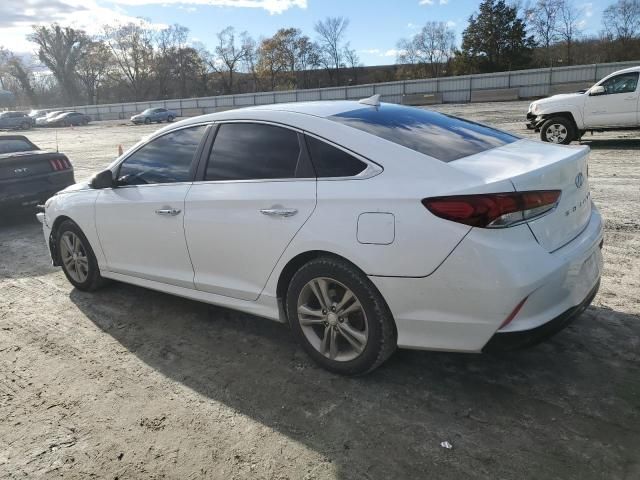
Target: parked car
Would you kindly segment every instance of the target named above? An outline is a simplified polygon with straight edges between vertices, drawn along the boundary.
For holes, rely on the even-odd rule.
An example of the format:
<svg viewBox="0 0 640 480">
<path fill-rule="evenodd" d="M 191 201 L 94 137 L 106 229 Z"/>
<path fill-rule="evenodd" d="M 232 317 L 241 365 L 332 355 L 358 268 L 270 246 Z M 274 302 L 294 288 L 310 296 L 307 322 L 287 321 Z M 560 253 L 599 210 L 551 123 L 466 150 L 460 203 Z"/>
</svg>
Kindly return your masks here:
<svg viewBox="0 0 640 480">
<path fill-rule="evenodd" d="M 53 194 L 75 183 L 73 166 L 63 153 L 41 150 L 23 135 L 0 135 L 0 210 L 4 211 L 18 207 L 31 207 L 44 202 Z"/>
<path fill-rule="evenodd" d="M 67 127 L 72 126 L 87 125 L 90 121 L 90 117 L 82 113 L 76 112 L 63 112 L 56 116 L 47 119 L 43 126 L 52 127 Z"/>
<path fill-rule="evenodd" d="M 34 120 L 34 122 L 39 118 L 46 116 L 48 112 L 47 110 L 39 110 L 35 109 L 30 111 L 28 115 Z"/>
<path fill-rule="evenodd" d="M 34 121 L 28 115 L 23 112 L 9 111 L 4 112 L 0 112 L 0 129 L 17 129 L 28 130 L 34 126 Z"/>
<path fill-rule="evenodd" d="M 148 124 L 153 122 L 160 123 L 164 121 L 169 122 L 173 122 L 176 117 L 178 116 L 176 112 L 163 108 L 150 108 L 145 110 L 139 114 L 132 116 L 130 120 L 135 124 L 139 124 L 143 123 Z"/>
<path fill-rule="evenodd" d="M 540 132 L 541 139 L 547 142 L 567 144 L 574 140 L 579 140 L 586 131 L 599 131 L 634 129 L 640 129 L 640 88 L 639 84 L 640 66 L 617 71 L 607 76 L 586 91 L 568 94 L 556 95 L 532 102 L 527 113 L 527 128 Z"/>
<path fill-rule="evenodd" d="M 62 111 L 52 111 L 47 113 L 43 116 L 41 116 L 36 119 L 36 126 L 47 126 L 49 120 L 60 115 L 66 112 Z"/>
<path fill-rule="evenodd" d="M 227 307 L 288 323 L 307 353 L 324 368 L 343 374 L 362 374 L 379 366 L 397 347 L 472 352 L 528 346 L 560 330 L 589 306 L 598 289 L 602 265 L 603 222 L 590 196 L 587 174 L 589 147 L 569 148 L 519 138 L 497 129 L 423 109 L 381 103 L 377 96 L 365 100 L 280 104 L 239 109 L 191 118 L 163 128 L 139 143 L 88 182 L 70 187 L 49 200 L 40 216 L 53 260 L 77 289 L 93 291 L 108 278 Z"/>
</svg>

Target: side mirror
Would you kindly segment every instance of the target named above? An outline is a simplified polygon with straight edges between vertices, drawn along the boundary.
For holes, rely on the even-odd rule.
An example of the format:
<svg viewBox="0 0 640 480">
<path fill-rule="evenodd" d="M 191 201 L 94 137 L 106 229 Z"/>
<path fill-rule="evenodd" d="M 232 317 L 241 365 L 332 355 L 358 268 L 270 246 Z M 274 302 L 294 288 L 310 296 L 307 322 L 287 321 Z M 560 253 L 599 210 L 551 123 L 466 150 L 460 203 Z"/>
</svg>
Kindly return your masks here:
<svg viewBox="0 0 640 480">
<path fill-rule="evenodd" d="M 90 187 L 94 189 L 99 189 L 110 188 L 114 187 L 113 174 L 110 170 L 105 170 L 98 173 L 91 179 L 90 183 Z"/>
<path fill-rule="evenodd" d="M 605 88 L 602 86 L 595 86 L 590 89 L 589 94 L 591 96 L 603 95 L 607 92 L 605 92 Z"/>
</svg>

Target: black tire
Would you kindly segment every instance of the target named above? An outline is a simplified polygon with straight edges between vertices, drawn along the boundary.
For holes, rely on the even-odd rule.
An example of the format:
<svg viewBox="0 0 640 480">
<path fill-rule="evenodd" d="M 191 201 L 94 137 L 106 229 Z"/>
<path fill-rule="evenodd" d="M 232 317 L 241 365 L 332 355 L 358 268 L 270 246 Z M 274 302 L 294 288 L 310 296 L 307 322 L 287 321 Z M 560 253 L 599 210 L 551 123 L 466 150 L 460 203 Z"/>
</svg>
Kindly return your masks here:
<svg viewBox="0 0 640 480">
<path fill-rule="evenodd" d="M 349 263 L 341 259 L 327 256 L 314 259 L 302 266 L 294 275 L 289 284 L 286 299 L 286 307 L 288 319 L 295 336 L 312 359 L 323 368 L 332 372 L 345 375 L 360 375 L 370 372 L 380 366 L 395 350 L 397 345 L 394 322 L 390 310 L 381 295 L 364 273 Z M 338 282 L 351 291 L 359 302 L 366 317 L 368 333 L 365 346 L 355 358 L 341 361 L 329 358 L 320 352 L 309 340 L 303 331 L 298 312 L 298 304 L 301 293 L 307 284 L 316 278 L 327 278 Z M 321 329 L 329 328 L 326 323 L 317 327 Z"/>
<path fill-rule="evenodd" d="M 175 117 L 174 117 L 170 115 L 170 116 L 167 117 L 167 123 L 169 123 L 173 122 Z"/>
<path fill-rule="evenodd" d="M 31 123 L 29 122 L 25 122 L 21 124 L 21 129 L 25 130 L 29 130 L 31 127 Z"/>
<path fill-rule="evenodd" d="M 149 123 L 150 125 L 151 121 L 148 117 L 144 119 L 144 123 L 148 125 Z"/>
<path fill-rule="evenodd" d="M 565 117 L 552 117 L 544 122 L 540 130 L 540 137 L 542 141 L 567 145 L 571 143 L 575 138 L 575 128 L 572 122 Z"/>
<path fill-rule="evenodd" d="M 100 272 L 95 255 L 88 240 L 78 225 L 68 219 L 60 225 L 56 232 L 56 241 L 57 253 L 60 257 L 60 264 L 65 275 L 71 284 L 78 289 L 84 291 L 95 291 L 107 282 L 101 277 Z M 62 236 L 67 232 L 71 232 L 76 235 L 81 242 L 83 250 L 88 261 L 88 270 L 86 280 L 80 282 L 73 278 L 62 260 L 61 247 Z"/>
</svg>

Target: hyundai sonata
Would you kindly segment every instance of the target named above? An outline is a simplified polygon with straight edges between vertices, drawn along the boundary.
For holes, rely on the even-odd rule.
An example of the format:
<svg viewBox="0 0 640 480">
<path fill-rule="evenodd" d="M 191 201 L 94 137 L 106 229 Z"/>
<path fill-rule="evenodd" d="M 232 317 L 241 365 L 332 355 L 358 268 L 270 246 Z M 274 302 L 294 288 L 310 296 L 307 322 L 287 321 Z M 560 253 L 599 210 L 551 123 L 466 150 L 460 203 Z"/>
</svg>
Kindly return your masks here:
<svg viewBox="0 0 640 480">
<path fill-rule="evenodd" d="M 108 278 L 235 309 L 288 323 L 305 350 L 323 368 L 348 375 L 369 372 L 387 359 L 397 347 L 472 352 L 527 346 L 555 333 L 584 310 L 596 295 L 601 272 L 602 221 L 590 198 L 587 170 L 588 148 L 552 145 L 524 139 L 494 128 L 427 110 L 382 103 L 373 97 L 359 102 L 343 101 L 284 104 L 246 108 L 193 118 L 165 127 L 127 151 L 88 183 L 75 184 L 49 200 L 40 216 L 54 265 L 60 265 L 69 281 L 80 290 L 95 290 Z"/>
</svg>

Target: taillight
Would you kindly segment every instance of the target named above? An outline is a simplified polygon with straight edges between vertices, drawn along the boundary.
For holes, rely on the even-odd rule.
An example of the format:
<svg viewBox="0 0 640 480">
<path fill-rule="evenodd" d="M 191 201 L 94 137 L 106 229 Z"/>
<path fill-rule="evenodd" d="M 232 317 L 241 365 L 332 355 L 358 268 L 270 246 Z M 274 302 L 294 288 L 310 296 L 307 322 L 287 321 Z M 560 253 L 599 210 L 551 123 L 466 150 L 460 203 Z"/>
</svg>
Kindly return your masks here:
<svg viewBox="0 0 640 480">
<path fill-rule="evenodd" d="M 432 213 L 437 216 L 448 220 L 476 227 L 487 228 L 499 228 L 511 226 L 532 219 L 550 211 L 556 207 L 561 194 L 561 190 L 544 190 L 540 191 L 510 192 L 487 194 L 461 195 L 426 198 L 422 200 L 422 204 Z"/>
<path fill-rule="evenodd" d="M 58 171 L 67 170 L 72 168 L 72 166 L 68 159 L 64 158 L 60 158 L 62 159 L 50 159 L 49 162 L 51 166 L 54 171 Z"/>
</svg>

